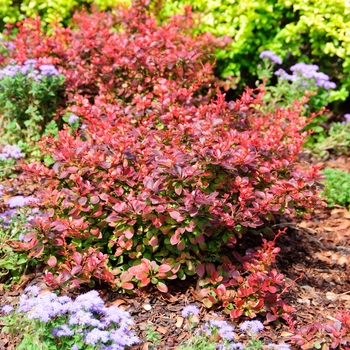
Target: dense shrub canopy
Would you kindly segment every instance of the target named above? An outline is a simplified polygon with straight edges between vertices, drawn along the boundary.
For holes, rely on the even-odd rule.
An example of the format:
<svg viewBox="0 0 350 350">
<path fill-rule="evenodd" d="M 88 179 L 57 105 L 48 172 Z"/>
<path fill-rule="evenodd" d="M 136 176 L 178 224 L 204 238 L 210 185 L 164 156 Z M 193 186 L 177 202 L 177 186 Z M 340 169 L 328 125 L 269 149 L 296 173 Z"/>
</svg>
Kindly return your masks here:
<svg viewBox="0 0 350 350">
<path fill-rule="evenodd" d="M 282 276 L 269 268 L 277 253 L 273 243 L 267 243 L 256 253 L 249 251 L 246 257 L 234 256 L 244 267 L 236 270 L 232 251 L 239 237 L 280 213 L 289 213 L 293 208 L 300 212 L 306 212 L 318 203 L 317 192 L 318 167 L 311 167 L 306 174 L 296 168 L 295 163 L 307 133 L 301 132 L 308 121 L 302 114 L 301 107 L 306 102 L 306 98 L 287 109 L 278 109 L 270 113 L 263 112 L 263 89 L 247 90 L 238 101 L 225 102 L 225 96 L 215 89 L 212 70 L 214 49 L 228 43 L 225 39 L 215 39 L 209 34 L 193 36 L 190 29 L 193 22 L 191 10 L 161 25 L 144 10 L 144 3 L 140 2 L 130 9 L 112 14 L 94 12 L 77 14 L 71 27 L 54 29 L 50 35 L 42 31 L 39 20 L 27 20 L 20 26 L 14 41 L 15 49 L 2 58 L 7 63 L 14 59 L 21 66 L 30 58 L 41 64 L 53 64 L 65 78 L 65 107 L 61 114 L 70 114 L 70 123 L 79 122 L 77 127 L 66 126 L 56 137 L 43 136 L 42 149 L 52 155 L 55 164 L 51 167 L 36 163 L 23 166 L 24 172 L 18 181 L 39 183 L 38 206 L 43 214 L 33 219 L 31 231 L 12 245 L 45 262 L 47 268 L 46 281 L 54 286 L 69 285 L 74 287 L 98 279 L 118 288 L 130 289 L 155 284 L 160 291 L 167 291 L 166 280 L 197 274 L 207 283 L 217 287 L 207 299 L 208 305 L 219 301 L 231 311 L 231 317 L 238 317 L 244 312 L 252 316 L 257 312 L 270 312 L 270 320 L 276 319 L 281 312 L 290 312 L 280 301 L 276 286 L 282 285 Z"/>
</svg>

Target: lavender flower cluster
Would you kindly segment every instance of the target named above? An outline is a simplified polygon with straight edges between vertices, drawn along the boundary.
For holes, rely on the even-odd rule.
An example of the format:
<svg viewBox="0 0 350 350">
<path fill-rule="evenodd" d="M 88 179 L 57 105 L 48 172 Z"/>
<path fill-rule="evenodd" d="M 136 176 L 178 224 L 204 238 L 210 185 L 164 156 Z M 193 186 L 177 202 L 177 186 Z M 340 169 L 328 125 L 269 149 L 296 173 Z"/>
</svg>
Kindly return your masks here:
<svg viewBox="0 0 350 350">
<path fill-rule="evenodd" d="M 6 204 L 11 208 L 20 207 L 22 207 L 31 203 L 37 201 L 37 198 L 29 196 L 30 197 L 18 196 L 14 196 L 9 199 Z"/>
<path fill-rule="evenodd" d="M 37 60 L 33 59 L 27 59 L 23 65 L 13 64 L 8 65 L 0 70 L 0 79 L 3 79 L 5 77 L 13 77 L 19 73 L 26 76 L 27 78 L 32 79 L 37 82 L 41 81 L 42 78 L 46 76 L 46 77 L 59 76 L 58 70 L 51 64 L 47 65 L 48 64 L 41 65 L 36 69 L 37 64 L 38 64 Z"/>
<path fill-rule="evenodd" d="M 233 342 L 235 338 L 234 327 L 227 322 L 222 320 L 211 320 L 205 324 L 199 332 L 197 332 L 197 336 L 211 337 L 218 334 L 220 338 L 224 340 L 224 343 L 217 345 L 217 349 L 223 350 L 227 350 L 236 349 L 242 350 L 246 347 L 240 342 Z M 254 337 L 258 333 L 264 330 L 264 325 L 260 321 L 256 320 L 244 321 L 240 327 L 241 331 L 246 333 L 252 337 Z M 200 311 L 197 306 L 193 305 L 187 305 L 182 311 L 182 316 L 185 318 L 189 317 L 200 314 Z M 289 345 L 284 343 L 280 344 L 273 344 L 271 343 L 267 345 L 267 350 L 289 350 L 291 349 Z"/>
<path fill-rule="evenodd" d="M 120 350 L 139 342 L 139 340 L 129 328 L 134 324 L 129 314 L 116 306 L 106 307 L 105 306 L 97 291 L 91 291 L 85 294 L 79 296 L 73 301 L 69 296 L 63 296 L 59 297 L 55 294 L 50 292 L 40 293 L 40 288 L 36 286 L 30 286 L 25 289 L 25 293 L 20 298 L 19 308 L 16 311 L 17 314 L 24 313 L 28 319 L 36 319 L 47 324 L 49 326 L 58 321 L 59 326 L 51 330 L 51 334 L 55 337 L 59 338 L 66 337 L 80 336 L 86 345 L 96 346 L 97 350 Z M 2 308 L 3 313 L 9 313 L 13 311 L 13 307 L 7 305 Z M 78 344 L 72 346 L 72 350 L 79 350 Z"/>
<path fill-rule="evenodd" d="M 288 80 L 292 82 L 297 81 L 301 81 L 301 85 L 304 87 L 307 87 L 307 81 L 312 79 L 316 82 L 316 86 L 323 88 L 326 90 L 334 89 L 336 88 L 336 84 L 330 80 L 329 76 L 322 72 L 318 72 L 319 68 L 317 65 L 303 63 L 301 62 L 289 67 L 293 74 L 289 74 L 281 68 L 277 70 L 274 74 L 281 77 L 281 79 Z M 259 57 L 262 59 L 267 59 L 276 64 L 282 64 L 282 59 L 276 54 L 273 51 L 267 50 L 261 52 Z"/>
<path fill-rule="evenodd" d="M 5 228 L 7 228 L 9 225 L 13 217 L 13 216 L 17 214 L 17 210 L 15 209 L 11 209 L 1 213 L 0 214 L 0 224 Z"/>
<path fill-rule="evenodd" d="M 24 157 L 24 155 L 22 152 L 21 148 L 15 145 L 6 145 L 2 150 L 2 151 L 0 154 L 0 160 L 13 159 L 18 159 Z"/>
<path fill-rule="evenodd" d="M 336 84 L 330 80 L 329 76 L 322 72 L 318 72 L 319 68 L 317 65 L 302 63 L 304 62 L 300 62 L 290 67 L 292 74 L 288 74 L 284 69 L 278 69 L 274 74 L 281 77 L 281 79 L 292 81 L 299 81 L 304 80 L 300 83 L 306 87 L 307 87 L 307 80 L 313 80 L 316 84 L 316 86 L 323 88 L 326 90 L 334 89 L 336 88 Z"/>
<path fill-rule="evenodd" d="M 279 56 L 272 51 L 268 50 L 267 50 L 260 52 L 259 58 L 263 59 L 265 58 L 273 62 L 274 63 L 278 64 L 282 64 L 283 61 L 282 60 Z"/>
</svg>

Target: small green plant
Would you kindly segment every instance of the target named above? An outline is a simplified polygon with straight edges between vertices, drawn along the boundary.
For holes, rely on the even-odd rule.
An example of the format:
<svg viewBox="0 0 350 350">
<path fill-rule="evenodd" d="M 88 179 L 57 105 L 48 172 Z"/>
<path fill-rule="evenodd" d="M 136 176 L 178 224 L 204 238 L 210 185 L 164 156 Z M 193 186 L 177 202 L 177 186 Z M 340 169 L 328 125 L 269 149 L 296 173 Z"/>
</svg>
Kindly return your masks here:
<svg viewBox="0 0 350 350">
<path fill-rule="evenodd" d="M 129 328 L 134 324 L 128 313 L 115 306 L 106 307 L 96 290 L 80 295 L 74 300 L 67 296 L 59 297 L 51 292 L 41 292 L 37 286 L 30 286 L 25 289 L 25 293 L 21 295 L 19 305 L 16 310 L 10 305 L 4 306 L 2 310 L 6 315 L 0 319 L 5 326 L 2 331 L 7 332 L 14 337 L 19 345 L 16 349 L 39 350 L 59 349 L 66 350 L 123 349 L 128 346 L 138 343 L 138 339 Z M 27 330 L 24 332 L 17 332 L 23 329 Z"/>
<path fill-rule="evenodd" d="M 23 65 L 13 64 L 8 65 L 0 71 L 0 141 L 4 144 L 16 144 L 22 149 L 24 153 L 32 157 L 41 158 L 40 150 L 36 145 L 42 135 L 45 134 L 57 135 L 60 122 L 54 120 L 55 115 L 63 100 L 64 84 L 64 76 L 60 74 L 53 65 L 40 64 L 35 60 L 31 59 L 26 61 Z"/>
<path fill-rule="evenodd" d="M 23 240 L 25 236 L 28 232 L 27 227 L 28 217 L 33 216 L 34 215 L 29 208 L 24 207 L 19 209 L 15 208 L 11 208 L 0 214 L 0 281 L 7 290 L 12 284 L 20 281 L 23 274 L 25 274 L 28 268 L 34 265 L 34 261 L 26 253 L 14 251 L 14 250 L 9 243 L 12 241 Z M 27 200 L 23 196 L 23 201 Z"/>
<path fill-rule="evenodd" d="M 145 339 L 149 342 L 151 342 L 153 346 L 155 346 L 159 345 L 161 341 L 161 337 L 160 333 L 153 328 L 151 324 L 147 325 L 147 326 L 145 330 Z"/>
<path fill-rule="evenodd" d="M 316 143 L 311 145 L 311 153 L 320 158 L 325 159 L 329 158 L 331 150 L 332 151 L 338 154 L 347 154 L 349 150 L 350 144 L 350 114 L 345 114 L 344 117 L 347 121 L 340 123 L 341 122 L 333 123 L 328 132 L 325 138 Z"/>
<path fill-rule="evenodd" d="M 329 206 L 332 207 L 336 204 L 349 207 L 350 203 L 350 173 L 339 169 L 327 168 L 322 171 L 324 178 L 324 183 L 325 187 L 323 193 L 322 193 L 325 197 L 327 201 Z"/>
</svg>

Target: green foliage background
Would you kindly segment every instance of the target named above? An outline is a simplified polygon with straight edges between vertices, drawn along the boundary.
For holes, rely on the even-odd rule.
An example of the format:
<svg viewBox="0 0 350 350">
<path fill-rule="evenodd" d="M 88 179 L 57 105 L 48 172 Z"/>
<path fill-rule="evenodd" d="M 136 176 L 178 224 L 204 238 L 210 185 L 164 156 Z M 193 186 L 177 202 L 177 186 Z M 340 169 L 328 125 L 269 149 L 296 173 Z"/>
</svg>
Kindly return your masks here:
<svg viewBox="0 0 350 350">
<path fill-rule="evenodd" d="M 267 0 L 254 0 L 250 1 L 242 0 L 178 0 L 174 1 L 166 1 L 160 15 L 166 17 L 184 8 L 185 4 L 190 4 L 195 12 L 202 13 L 202 17 L 198 27 L 199 31 L 204 32 L 209 31 L 217 35 L 229 35 L 233 40 L 232 44 L 217 53 L 218 73 L 223 77 L 228 75 L 241 77 L 241 84 L 251 85 L 256 73 L 256 67 L 260 62 L 258 55 L 262 50 L 271 49 L 284 59 L 286 65 L 301 61 L 318 64 L 321 71 L 326 73 L 338 83 L 338 90 L 331 93 L 331 100 L 345 100 L 349 94 L 350 78 L 350 2 L 346 0 Z"/>
<path fill-rule="evenodd" d="M 89 7 L 93 5 L 97 6 L 100 10 L 106 10 L 120 3 L 129 3 L 129 0 L 25 0 L 21 1 L 11 0 L 0 0 L 0 30 L 4 30 L 4 25 L 8 23 L 14 23 L 22 20 L 27 17 L 34 17 L 38 15 L 42 18 L 44 22 L 49 23 L 56 21 L 65 23 L 66 25 L 74 11 L 82 8 L 83 7 Z"/>
</svg>

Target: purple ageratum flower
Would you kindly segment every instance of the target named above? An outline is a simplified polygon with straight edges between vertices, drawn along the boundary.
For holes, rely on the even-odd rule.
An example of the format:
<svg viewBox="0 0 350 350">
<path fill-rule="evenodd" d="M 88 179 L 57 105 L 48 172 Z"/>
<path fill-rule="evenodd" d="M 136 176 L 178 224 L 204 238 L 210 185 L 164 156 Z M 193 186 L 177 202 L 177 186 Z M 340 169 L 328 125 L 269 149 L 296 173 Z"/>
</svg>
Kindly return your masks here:
<svg viewBox="0 0 350 350">
<path fill-rule="evenodd" d="M 319 67 L 316 65 L 308 64 L 301 62 L 298 63 L 290 67 L 290 69 L 293 73 L 293 76 L 300 76 L 306 79 L 314 79 L 317 86 L 320 87 L 324 88 L 326 90 L 333 89 L 337 88 L 335 83 L 330 81 L 330 79 L 328 75 L 322 72 L 318 72 Z"/>
<path fill-rule="evenodd" d="M 93 314 L 90 312 L 82 310 L 80 310 L 71 315 L 68 322 L 71 325 L 75 325 L 88 326 L 92 325 L 92 323 L 95 319 Z"/>
<path fill-rule="evenodd" d="M 274 63 L 278 64 L 282 64 L 282 59 L 272 51 L 268 50 L 267 50 L 260 52 L 259 58 L 264 59 L 262 58 L 266 58 L 268 59 Z"/>
<path fill-rule="evenodd" d="M 344 118 L 346 119 L 346 122 L 350 123 L 350 114 L 348 113 L 346 114 L 344 114 Z"/>
<path fill-rule="evenodd" d="M 319 87 L 323 87 L 325 90 L 336 89 L 337 85 L 333 82 L 328 81 L 324 81 L 322 85 L 318 85 Z"/>
<path fill-rule="evenodd" d="M 99 350 L 122 350 L 126 349 L 124 347 L 117 344 L 112 344 L 114 345 L 107 346 L 103 346 L 98 349 Z"/>
<path fill-rule="evenodd" d="M 24 63 L 24 65 L 28 66 L 35 67 L 37 63 L 37 60 L 35 59 L 27 59 Z"/>
<path fill-rule="evenodd" d="M 11 198 L 7 201 L 7 205 L 11 208 L 17 207 L 21 207 L 29 204 L 32 202 L 36 202 L 38 198 L 30 197 L 16 196 Z"/>
<path fill-rule="evenodd" d="M 44 293 L 34 297 L 30 297 L 26 294 L 21 295 L 20 299 L 20 303 L 17 312 L 22 312 L 26 313 L 29 319 L 39 319 L 43 322 L 48 322 L 52 318 L 62 313 L 62 306 L 57 300 L 58 297 L 53 293 Z M 37 290 L 32 290 L 35 292 Z"/>
<path fill-rule="evenodd" d="M 30 294 L 35 297 L 39 295 L 41 289 L 40 288 L 40 287 L 33 285 L 34 286 L 29 286 L 24 289 L 24 293 L 25 292 L 29 294 Z"/>
<path fill-rule="evenodd" d="M 24 75 L 28 74 L 30 71 L 34 70 L 34 69 L 37 64 L 37 60 L 35 59 L 29 59 L 25 61 L 23 65 L 20 69 L 21 74 Z"/>
<path fill-rule="evenodd" d="M 247 332 L 255 334 L 263 330 L 264 328 L 263 324 L 259 321 L 255 320 L 251 321 L 246 321 L 241 325 L 240 330 L 243 332 Z"/>
<path fill-rule="evenodd" d="M 2 153 L 0 155 L 3 160 L 6 159 L 12 158 L 14 159 L 18 159 L 24 157 L 24 155 L 19 147 L 15 145 L 7 145 L 2 149 Z"/>
<path fill-rule="evenodd" d="M 54 335 L 58 337 L 68 336 L 72 336 L 74 335 L 74 331 L 71 330 L 67 324 L 62 324 L 57 330 Z"/>
<path fill-rule="evenodd" d="M 273 344 L 271 343 L 267 345 L 267 349 L 270 350 L 289 350 L 291 349 L 290 345 L 284 343 L 278 344 Z"/>
<path fill-rule="evenodd" d="M 296 81 L 300 80 L 300 77 L 296 75 L 293 75 L 289 74 L 281 68 L 276 71 L 273 73 L 277 76 L 281 76 L 279 77 L 283 80 Z"/>
<path fill-rule="evenodd" d="M 112 330 L 110 333 L 110 340 L 114 342 L 117 345 L 122 346 L 122 350 L 123 349 L 127 346 L 131 346 L 135 344 L 139 343 L 139 339 L 135 336 L 133 332 L 126 328 L 118 328 L 120 329 Z"/>
<path fill-rule="evenodd" d="M 31 69 L 32 68 L 28 65 L 25 65 L 20 68 L 20 72 L 22 75 L 26 75 Z"/>
<path fill-rule="evenodd" d="M 218 330 L 218 332 L 222 338 L 227 340 L 228 341 L 232 341 L 234 338 L 234 327 L 230 325 L 225 321 L 219 320 L 210 320 L 209 323 L 209 327 L 216 327 Z"/>
<path fill-rule="evenodd" d="M 238 342 L 238 343 L 231 344 L 229 348 L 230 349 L 235 349 L 244 350 L 244 347 L 242 343 Z"/>
<path fill-rule="evenodd" d="M 18 213 L 16 209 L 11 209 L 4 212 L 5 213 L 0 213 L 0 220 L 4 221 L 2 223 L 2 225 L 5 227 L 7 227 L 11 221 L 13 216 Z"/>
<path fill-rule="evenodd" d="M 194 305 L 188 305 L 187 307 L 186 305 L 182 311 L 182 317 L 186 318 L 193 315 L 199 315 L 200 313 L 200 311 L 198 307 Z"/>
<path fill-rule="evenodd" d="M 132 326 L 134 323 L 129 313 L 115 306 L 110 306 L 103 311 L 105 315 L 102 319 L 102 322 L 108 326 L 112 323 L 119 325 L 119 327 L 123 327 L 125 328 L 129 326 Z"/>
<path fill-rule="evenodd" d="M 58 71 L 53 65 L 49 64 L 50 65 L 43 65 L 39 66 L 39 70 L 40 70 L 42 75 L 45 76 L 49 77 L 54 76 L 59 76 L 59 72 Z"/>
<path fill-rule="evenodd" d="M 105 343 L 109 341 L 110 339 L 110 332 L 106 331 L 103 331 L 95 328 L 90 332 L 88 332 L 85 338 L 85 342 L 90 345 L 95 345 L 100 342 Z"/>
<path fill-rule="evenodd" d="M 0 79 L 2 79 L 5 77 L 14 77 L 20 70 L 21 66 L 17 65 L 9 64 L 11 65 L 8 65 L 2 69 L 0 71 Z"/>
<path fill-rule="evenodd" d="M 14 310 L 13 306 L 9 305 L 6 305 L 2 307 L 2 312 L 6 314 L 7 314 Z"/>
<path fill-rule="evenodd" d="M 99 312 L 104 309 L 104 302 L 97 291 L 93 290 L 87 293 L 79 295 L 75 300 L 75 303 L 79 305 L 82 310 L 84 310 L 94 312 Z"/>
<path fill-rule="evenodd" d="M 319 68 L 317 65 L 307 64 L 303 62 L 300 62 L 290 67 L 290 70 L 293 72 L 297 72 L 299 73 L 306 78 L 313 78 L 315 74 L 318 70 Z"/>
<path fill-rule="evenodd" d="M 71 349 L 72 350 L 79 350 L 79 347 L 75 344 L 74 343 Z"/>
<path fill-rule="evenodd" d="M 68 122 L 69 124 L 73 124 L 75 121 L 79 120 L 79 117 L 77 115 L 73 114 L 69 117 Z"/>
</svg>

